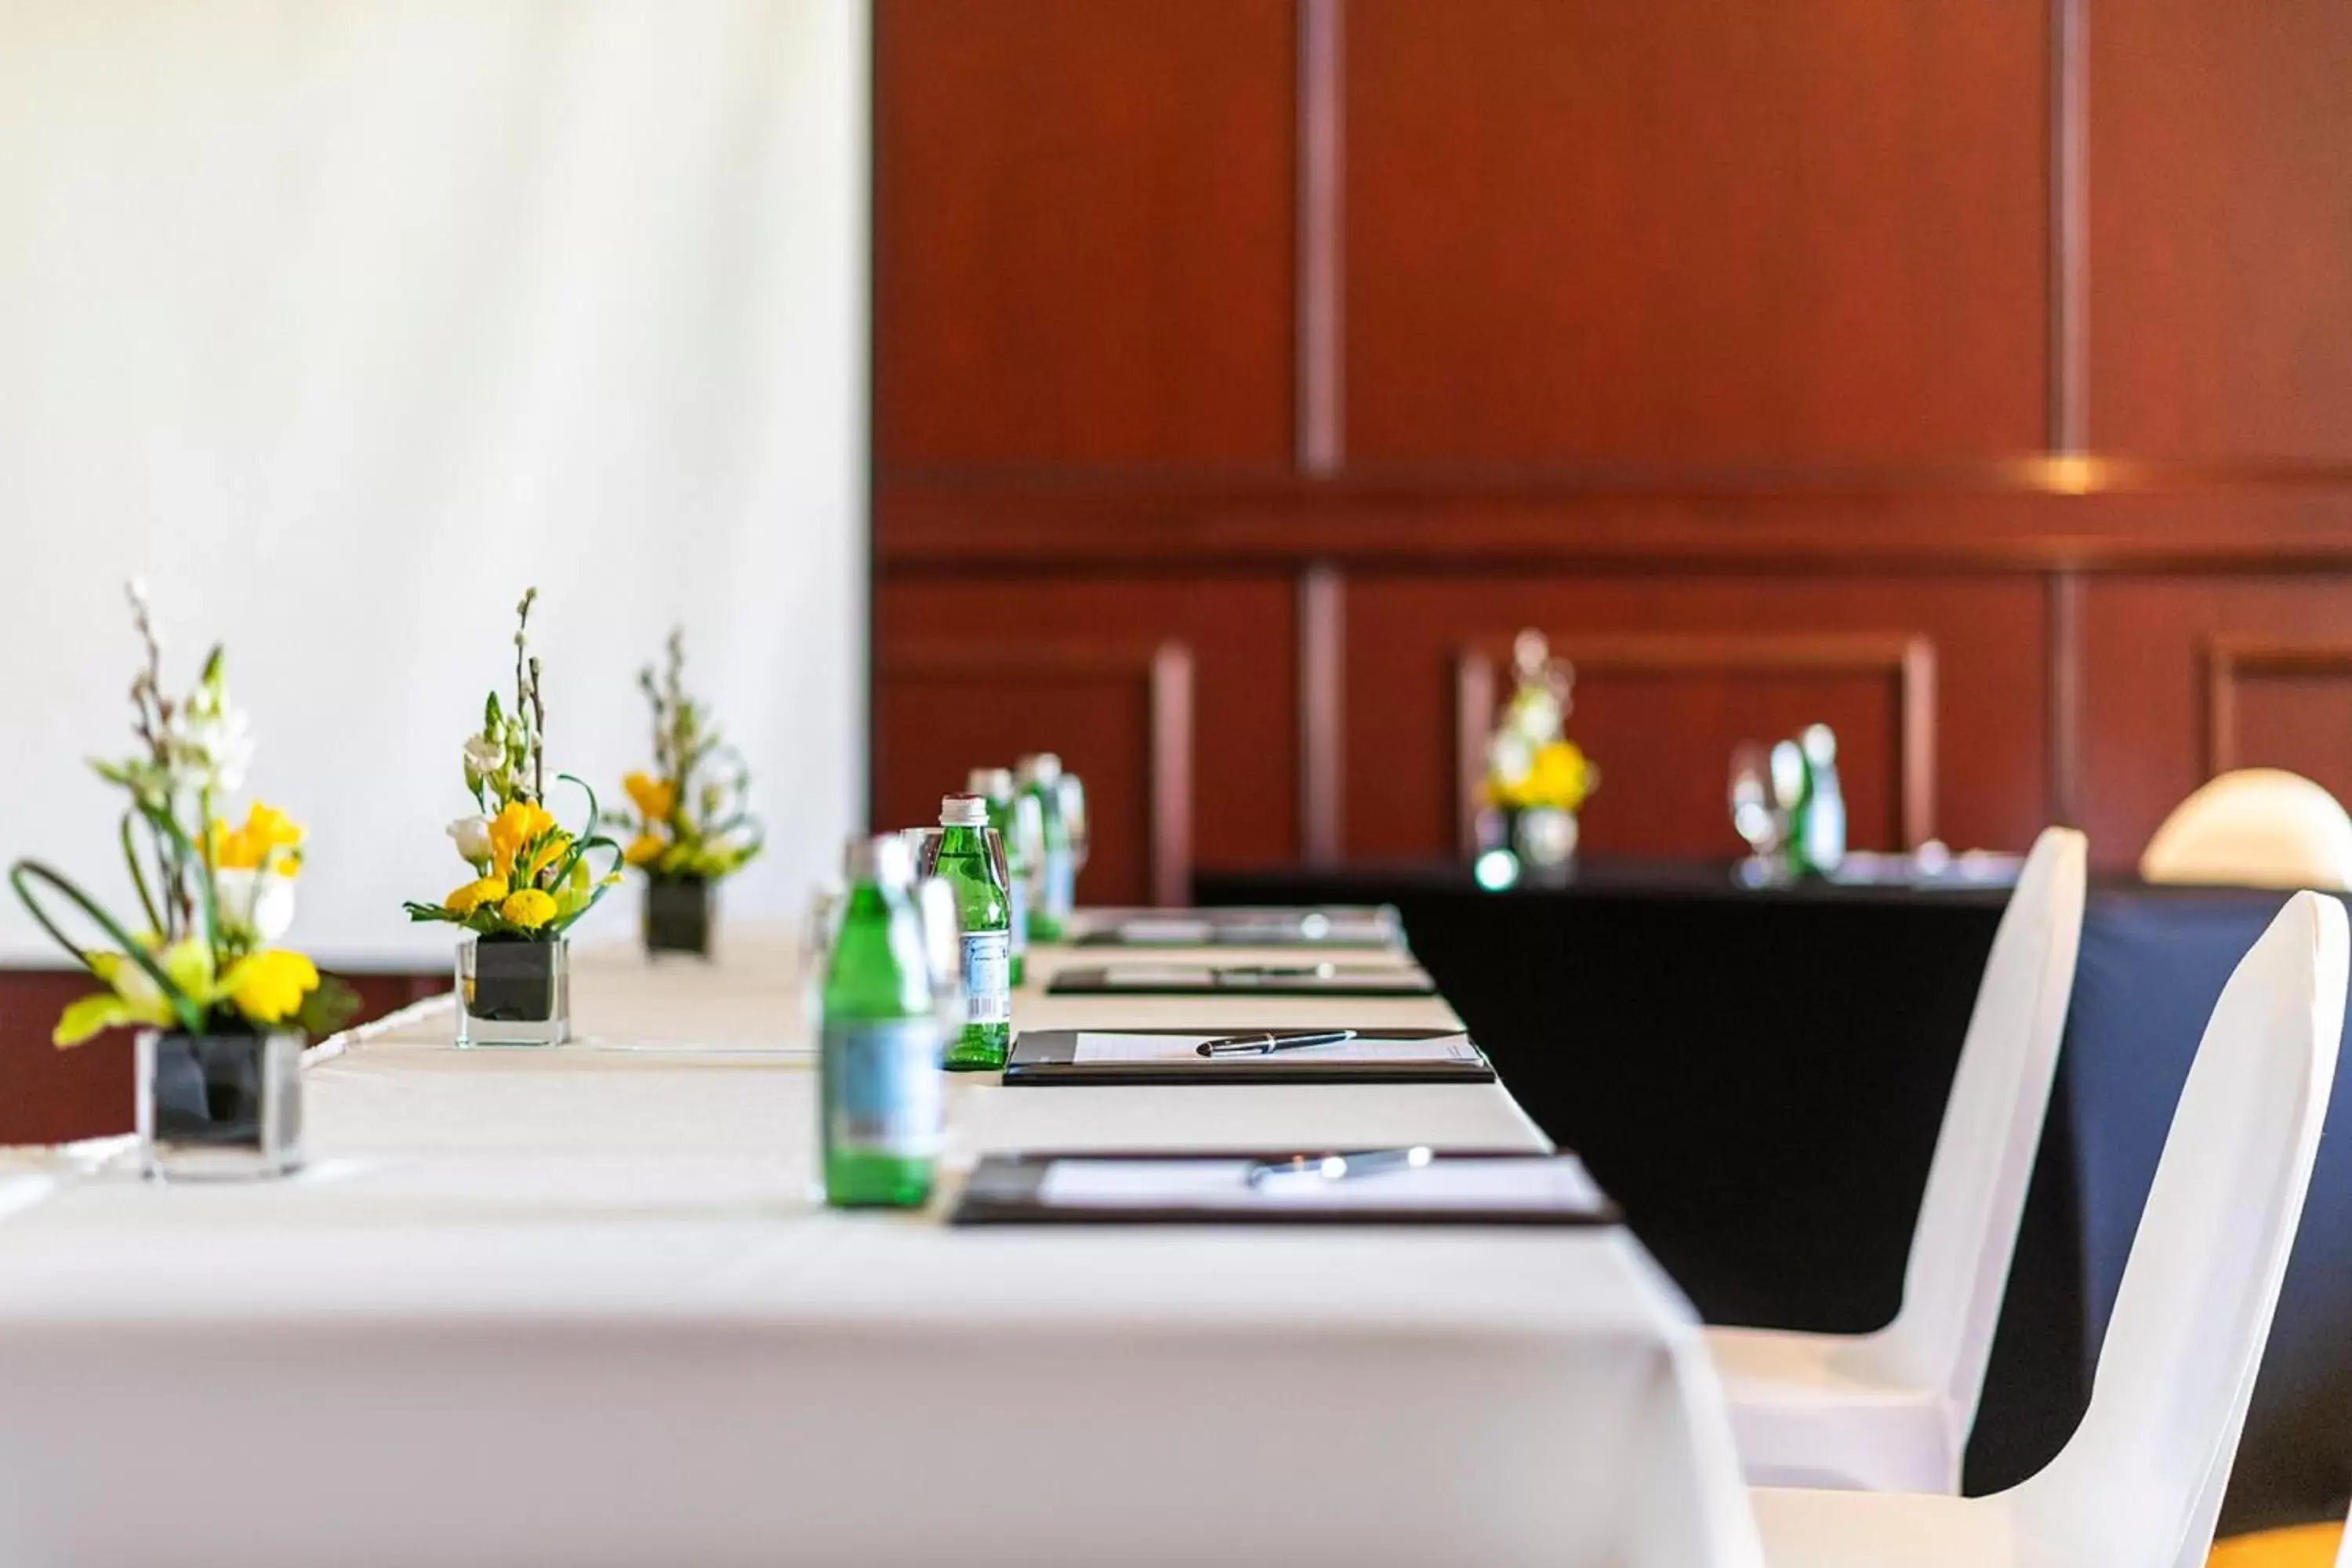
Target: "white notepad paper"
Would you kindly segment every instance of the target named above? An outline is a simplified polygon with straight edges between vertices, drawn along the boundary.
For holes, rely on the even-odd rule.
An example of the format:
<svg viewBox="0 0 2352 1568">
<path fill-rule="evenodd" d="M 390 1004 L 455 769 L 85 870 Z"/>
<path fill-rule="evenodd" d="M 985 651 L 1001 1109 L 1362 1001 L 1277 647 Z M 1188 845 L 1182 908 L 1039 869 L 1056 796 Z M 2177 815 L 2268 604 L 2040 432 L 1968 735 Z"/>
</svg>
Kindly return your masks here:
<svg viewBox="0 0 2352 1568">
<path fill-rule="evenodd" d="M 1432 1037 L 1400 1038 L 1369 1035 L 1344 1042 L 1213 1058 L 1222 1064 L 1323 1062 L 1348 1063 L 1477 1063 L 1480 1058 L 1466 1036 L 1460 1033 Z M 1080 1031 L 1076 1037 L 1072 1059 L 1076 1066 L 1113 1063 L 1205 1063 L 1197 1047 L 1207 1041 L 1229 1037 L 1217 1034 L 1158 1034 Z"/>
<path fill-rule="evenodd" d="M 1143 1208 L 1270 1209 L 1329 1211 L 1391 1210 L 1599 1214 L 1606 1200 L 1580 1161 L 1570 1156 L 1451 1159 L 1441 1157 L 1427 1164 L 1331 1181 L 1314 1172 L 1268 1173 L 1254 1184 L 1248 1179 L 1254 1162 L 1226 1158 L 1139 1160 L 1108 1158 L 1055 1159 L 1041 1179 L 1036 1200 L 1045 1206 L 1116 1210 Z"/>
<path fill-rule="evenodd" d="M 1160 964 L 1136 963 L 1109 965 L 1102 972 L 1105 983 L 1111 985 L 1138 987 L 1160 985 L 1204 987 L 1214 984 L 1214 971 L 1208 965 Z"/>
<path fill-rule="evenodd" d="M 1136 944 L 1197 946 L 1210 943 L 1216 935 L 1215 928 L 1208 921 L 1200 919 L 1177 917 L 1148 918 L 1124 920 L 1116 928 L 1118 940 Z"/>
</svg>

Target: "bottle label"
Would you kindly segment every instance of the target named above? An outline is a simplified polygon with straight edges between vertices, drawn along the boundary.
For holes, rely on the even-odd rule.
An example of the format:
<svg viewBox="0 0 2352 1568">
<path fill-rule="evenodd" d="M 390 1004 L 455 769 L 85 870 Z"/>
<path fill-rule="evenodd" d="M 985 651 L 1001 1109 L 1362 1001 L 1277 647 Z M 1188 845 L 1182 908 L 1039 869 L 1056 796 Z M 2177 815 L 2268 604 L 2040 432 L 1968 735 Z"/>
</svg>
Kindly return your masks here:
<svg viewBox="0 0 2352 1568">
<path fill-rule="evenodd" d="M 967 998 L 966 1023 L 971 1025 L 994 1025 L 1011 1021 L 1010 934 L 1004 931 L 969 932 L 962 937 Z"/>
<path fill-rule="evenodd" d="M 930 1018 L 827 1025 L 823 1037 L 826 1145 L 829 1151 L 872 1153 L 907 1159 L 934 1159 L 940 1146 L 944 1116 L 944 1081 L 938 1029 Z"/>
</svg>

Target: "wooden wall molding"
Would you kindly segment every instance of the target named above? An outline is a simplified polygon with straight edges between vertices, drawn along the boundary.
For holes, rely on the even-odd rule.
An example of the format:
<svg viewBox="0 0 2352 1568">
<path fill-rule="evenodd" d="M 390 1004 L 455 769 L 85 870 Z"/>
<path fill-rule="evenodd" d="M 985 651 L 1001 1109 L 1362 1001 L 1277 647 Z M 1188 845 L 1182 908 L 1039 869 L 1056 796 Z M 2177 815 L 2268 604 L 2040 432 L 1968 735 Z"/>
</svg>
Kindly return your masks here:
<svg viewBox="0 0 2352 1568">
<path fill-rule="evenodd" d="M 1901 843 L 1913 847 L 1934 837 L 1937 706 L 1935 646 L 1925 637 L 1898 634 L 1696 636 L 1675 635 L 1555 637 L 1551 650 L 1572 664 L 1580 678 L 1613 672 L 1748 675 L 1792 672 L 1866 674 L 1891 680 L 1897 695 L 1900 752 L 1897 831 Z M 1463 646 L 1454 659 L 1456 814 L 1458 842 L 1465 855 L 1474 849 L 1485 748 L 1500 695 L 1499 672 L 1509 663 L 1511 635 L 1495 633 Z"/>
<path fill-rule="evenodd" d="M 1011 678 L 1080 682 L 1111 679 L 1132 683 L 1136 700 L 1145 706 L 1148 743 L 1149 889 L 1153 902 L 1177 906 L 1191 901 L 1194 725 L 1193 658 L 1188 645 L 1173 639 L 1150 642 L 1056 640 L 1012 647 L 977 647 L 960 642 L 908 641 L 878 651 L 877 683 L 944 681 L 971 685 L 982 702 L 994 685 Z"/>
<path fill-rule="evenodd" d="M 2352 641 L 2293 642 L 2217 634 L 2205 639 L 2203 653 L 2206 678 L 2201 721 L 2203 770 L 2207 779 L 2243 765 L 2237 721 L 2238 689 L 2243 680 L 2269 676 L 2322 676 L 2352 680 Z"/>
<path fill-rule="evenodd" d="M 1344 715 L 1346 704 L 1345 577 L 1328 563 L 1315 563 L 1300 573 L 1298 586 L 1297 663 L 1299 679 L 1298 767 L 1300 799 L 1299 855 L 1307 866 L 1338 865 L 1344 838 Z"/>
<path fill-rule="evenodd" d="M 2352 469 L 2303 466 L 2206 469 L 2084 458 L 1915 476 L 1819 471 L 1782 474 L 1358 476 L 1319 482 L 1285 476 L 995 478 L 984 482 L 886 484 L 876 495 L 876 552 L 881 575 L 945 569 L 1220 567 L 1329 562 L 1343 567 L 1523 563 L 1685 570 L 1710 567 L 1823 570 L 2282 570 L 2352 567 Z"/>
<path fill-rule="evenodd" d="M 2078 454 L 2089 448 L 2088 320 L 2088 178 L 2087 153 L 2089 72 L 2086 39 L 2088 0 L 2051 0 L 2051 140 L 2049 178 L 2049 396 L 2047 442 L 2053 452 Z"/>
<path fill-rule="evenodd" d="M 1341 0 L 1297 0 L 1298 46 L 1297 301 L 1296 375 L 1297 467 L 1307 474 L 1337 473 L 1344 460 L 1343 360 L 1344 7 Z"/>
</svg>

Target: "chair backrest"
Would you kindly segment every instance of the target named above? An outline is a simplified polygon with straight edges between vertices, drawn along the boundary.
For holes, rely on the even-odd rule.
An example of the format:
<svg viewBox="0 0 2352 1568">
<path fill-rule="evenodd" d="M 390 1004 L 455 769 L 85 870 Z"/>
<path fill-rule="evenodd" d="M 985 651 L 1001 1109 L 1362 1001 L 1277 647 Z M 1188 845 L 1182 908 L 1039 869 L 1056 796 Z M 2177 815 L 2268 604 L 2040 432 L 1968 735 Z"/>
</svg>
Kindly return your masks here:
<svg viewBox="0 0 2352 1568">
<path fill-rule="evenodd" d="M 2033 1537 L 2074 1560 L 2127 1568 L 2195 1568 L 2205 1561 L 2305 1200 L 2333 1080 L 2346 1005 L 2347 942 L 2346 911 L 2334 899 L 2305 891 L 2294 897 L 2240 963 L 2218 1001 L 2179 1099 L 2121 1282 L 2084 1420 L 2061 1455 L 2010 1494 Z"/>
<path fill-rule="evenodd" d="M 1954 1452 L 1972 1426 L 2051 1091 L 2073 984 L 2084 907 L 2086 842 L 2080 831 L 2046 828 L 2032 847 L 1999 926 L 1973 1007 L 1931 1163 L 1908 1260 L 1902 1309 L 1882 1340 L 1906 1380 L 1945 1390 L 1955 1419 Z"/>
<path fill-rule="evenodd" d="M 2194 792 L 2167 817 L 2148 844 L 2139 865 L 2143 879 L 2150 882 L 2232 884 L 2294 889 L 2352 889 L 2352 817 L 2324 787 L 2295 773 L 2274 769 L 2249 769 L 2222 773 Z"/>
</svg>

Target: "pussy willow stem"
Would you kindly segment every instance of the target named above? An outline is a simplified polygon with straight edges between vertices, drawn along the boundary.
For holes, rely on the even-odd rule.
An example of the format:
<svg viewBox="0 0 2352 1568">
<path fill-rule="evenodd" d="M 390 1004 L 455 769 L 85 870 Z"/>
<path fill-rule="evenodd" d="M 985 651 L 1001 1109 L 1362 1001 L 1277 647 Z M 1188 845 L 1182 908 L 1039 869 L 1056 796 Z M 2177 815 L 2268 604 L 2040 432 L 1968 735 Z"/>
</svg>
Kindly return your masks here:
<svg viewBox="0 0 2352 1568">
<path fill-rule="evenodd" d="M 135 847 L 132 825 L 133 811 L 126 810 L 120 820 L 119 839 L 133 886 L 151 927 L 160 934 L 163 931 L 165 923 L 159 914 Z"/>
<path fill-rule="evenodd" d="M 143 945 L 133 942 L 114 919 L 69 881 L 43 864 L 27 860 L 16 862 L 9 871 L 10 883 L 33 920 L 94 977 L 99 973 L 86 952 L 69 939 L 49 917 L 26 885 L 27 879 L 37 879 L 75 904 L 153 982 L 188 1034 L 201 1034 L 204 1019 L 193 1001 L 175 984 Z"/>
</svg>

